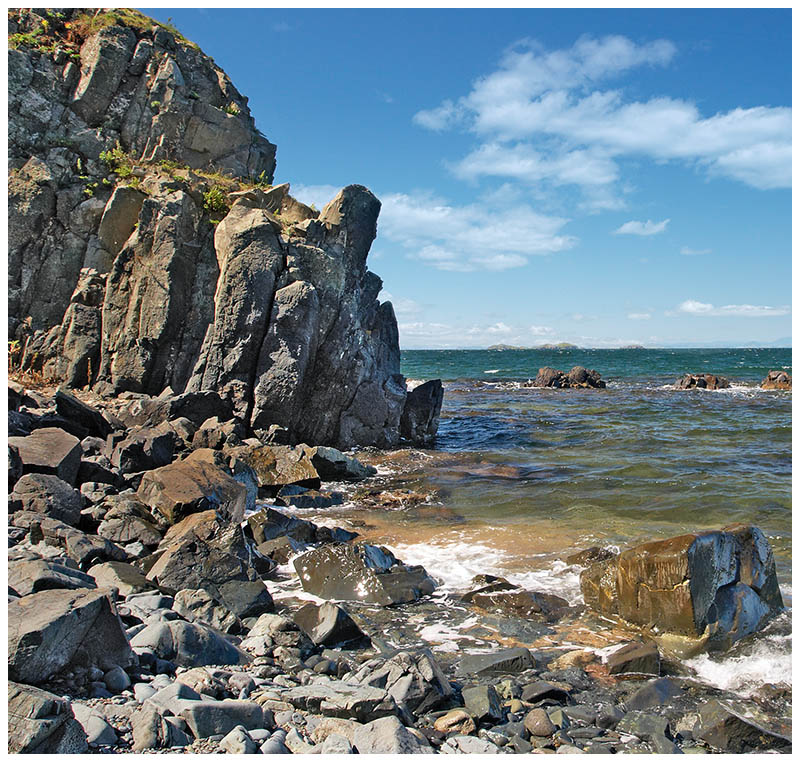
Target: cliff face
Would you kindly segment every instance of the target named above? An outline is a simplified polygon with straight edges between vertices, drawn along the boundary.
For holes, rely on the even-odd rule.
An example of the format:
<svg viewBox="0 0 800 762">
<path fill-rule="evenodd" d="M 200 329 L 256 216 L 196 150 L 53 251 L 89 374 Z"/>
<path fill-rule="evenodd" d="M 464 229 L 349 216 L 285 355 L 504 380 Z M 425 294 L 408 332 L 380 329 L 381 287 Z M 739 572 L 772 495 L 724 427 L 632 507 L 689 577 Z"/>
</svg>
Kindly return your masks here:
<svg viewBox="0 0 800 762">
<path fill-rule="evenodd" d="M 366 258 L 375 235 L 380 203 L 364 186 L 346 187 L 319 213 L 290 197 L 288 185 L 272 187 L 276 148 L 256 130 L 245 99 L 211 60 L 175 32 L 133 11 L 96 12 L 35 10 L 9 13 L 9 335 L 23 346 L 21 365 L 76 387 L 88 386 L 104 394 L 215 390 L 232 402 L 236 415 L 256 431 L 276 423 L 289 429 L 293 439 L 340 446 L 397 444 L 407 388 L 399 370 L 398 332 L 392 304 L 377 302 L 382 280 L 366 269 Z"/>
</svg>

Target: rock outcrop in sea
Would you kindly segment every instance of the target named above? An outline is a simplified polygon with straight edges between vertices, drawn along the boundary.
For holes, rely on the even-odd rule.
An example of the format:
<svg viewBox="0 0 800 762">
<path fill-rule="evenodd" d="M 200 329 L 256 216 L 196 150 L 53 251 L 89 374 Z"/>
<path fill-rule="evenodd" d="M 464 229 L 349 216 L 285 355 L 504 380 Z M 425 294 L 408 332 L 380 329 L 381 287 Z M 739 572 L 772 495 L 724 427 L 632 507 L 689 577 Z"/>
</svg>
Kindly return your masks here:
<svg viewBox="0 0 800 762">
<path fill-rule="evenodd" d="M 784 371 L 776 370 L 771 370 L 761 384 L 761 388 L 772 390 L 792 390 L 792 382 L 791 375 Z"/>
<path fill-rule="evenodd" d="M 575 366 L 568 373 L 549 367 L 540 368 L 535 380 L 526 382 L 525 386 L 548 388 L 605 388 L 606 384 L 596 370 L 588 370 L 581 366 Z"/>
<path fill-rule="evenodd" d="M 705 373 L 701 374 L 688 374 L 675 381 L 675 388 L 680 390 L 699 389 L 703 389 L 714 390 L 730 388 L 730 383 L 727 378 L 712 374 Z"/>
<path fill-rule="evenodd" d="M 77 388 L 89 387 L 103 394 L 131 393 L 156 397 L 163 392 L 218 392 L 248 430 L 286 429 L 289 440 L 319 445 L 395 447 L 403 436 L 429 444 L 437 424 L 442 394 L 415 395 L 404 419 L 407 391 L 401 374 L 397 324 L 391 303 L 377 301 L 382 279 L 367 269 L 366 260 L 374 235 L 381 202 L 364 186 L 348 185 L 320 212 L 292 198 L 288 184 L 273 186 L 276 147 L 257 130 L 245 99 L 213 61 L 174 31 L 133 11 L 12 11 L 9 22 L 9 328 L 22 368 Z"/>
</svg>

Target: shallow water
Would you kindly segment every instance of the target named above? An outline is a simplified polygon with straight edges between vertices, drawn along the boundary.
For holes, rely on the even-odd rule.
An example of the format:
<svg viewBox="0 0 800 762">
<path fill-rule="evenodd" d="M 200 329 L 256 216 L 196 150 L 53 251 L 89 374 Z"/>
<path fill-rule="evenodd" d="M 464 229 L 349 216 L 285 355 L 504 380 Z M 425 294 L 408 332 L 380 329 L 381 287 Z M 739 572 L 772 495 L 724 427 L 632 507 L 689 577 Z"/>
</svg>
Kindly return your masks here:
<svg viewBox="0 0 800 762">
<path fill-rule="evenodd" d="M 422 564 L 441 583 L 441 594 L 465 592 L 474 574 L 499 574 L 527 588 L 561 595 L 573 603 L 580 603 L 579 568 L 563 563 L 565 555 L 592 545 L 622 547 L 657 538 L 744 522 L 758 525 L 772 542 L 784 601 L 791 605 L 791 392 L 759 390 L 758 385 L 770 369 L 791 369 L 791 350 L 710 350 L 474 351 L 404 351 L 403 372 L 411 379 L 444 378 L 445 396 L 436 449 L 360 454 L 379 468 L 378 484 L 389 490 L 404 488 L 428 495 L 427 502 L 371 511 L 352 503 L 326 513 L 333 522 L 352 521 L 364 538 L 387 545 L 404 561 Z M 701 657 L 689 663 L 702 680 L 746 695 L 764 682 L 791 679 L 791 622 L 785 615 L 768 631 L 724 656 Z M 565 371 L 578 364 L 598 370 L 609 386 L 602 390 L 528 389 L 521 384 L 546 364 Z M 439 623 L 421 625 L 421 631 L 440 651 L 450 651 L 470 620 L 466 612 L 451 613 Z M 720 391 L 676 391 L 671 384 L 684 373 L 702 371 L 727 376 L 733 388 Z M 591 629 L 570 623 L 571 629 L 557 632 L 553 639 L 603 647 L 619 637 L 609 629 L 605 643 Z"/>
</svg>

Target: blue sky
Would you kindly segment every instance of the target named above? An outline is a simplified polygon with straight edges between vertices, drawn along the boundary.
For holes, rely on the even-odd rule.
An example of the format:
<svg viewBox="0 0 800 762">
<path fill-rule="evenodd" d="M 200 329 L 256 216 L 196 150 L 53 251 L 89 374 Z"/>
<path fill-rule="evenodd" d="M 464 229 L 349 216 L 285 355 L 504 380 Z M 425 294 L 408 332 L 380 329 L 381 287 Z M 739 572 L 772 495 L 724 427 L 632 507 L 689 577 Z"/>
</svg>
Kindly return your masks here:
<svg viewBox="0 0 800 762">
<path fill-rule="evenodd" d="M 321 208 L 344 184 L 366 184 L 383 202 L 378 236 L 369 259 L 397 313 L 402 348 L 483 347 L 500 342 L 527 346 L 563 340 L 586 346 L 770 343 L 791 336 L 791 12 L 787 10 L 262 10 L 162 9 L 144 11 L 176 26 L 215 59 L 247 98 L 258 127 L 278 146 L 276 182 L 290 181 L 294 195 Z"/>
</svg>

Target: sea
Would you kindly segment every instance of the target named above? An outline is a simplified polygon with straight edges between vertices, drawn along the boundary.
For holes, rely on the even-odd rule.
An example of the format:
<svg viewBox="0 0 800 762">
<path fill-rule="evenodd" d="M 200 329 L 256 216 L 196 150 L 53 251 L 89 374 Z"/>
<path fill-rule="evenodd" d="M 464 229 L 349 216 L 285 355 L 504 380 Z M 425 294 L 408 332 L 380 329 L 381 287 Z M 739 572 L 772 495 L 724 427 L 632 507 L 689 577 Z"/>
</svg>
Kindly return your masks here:
<svg viewBox="0 0 800 762">
<path fill-rule="evenodd" d="M 409 380 L 443 379 L 444 400 L 435 448 L 359 455 L 378 467 L 378 487 L 400 495 L 396 504 L 366 510 L 357 499 L 326 514 L 331 523 L 351 522 L 367 539 L 386 545 L 404 562 L 422 564 L 437 580 L 443 601 L 466 591 L 475 574 L 497 574 L 529 589 L 558 594 L 577 606 L 582 602 L 579 584 L 580 568 L 564 561 L 570 554 L 594 545 L 620 550 L 638 543 L 742 522 L 758 526 L 771 542 L 786 610 L 763 632 L 740 643 L 725 654 L 696 656 L 685 663 L 698 679 L 745 697 L 769 684 L 791 683 L 791 392 L 762 390 L 759 385 L 770 370 L 791 370 L 791 349 L 704 349 L 403 350 L 402 371 Z M 503 624 L 477 627 L 466 611 L 420 619 L 418 633 L 440 652 L 486 647 L 487 640 L 541 645 L 541 632 Z M 545 365 L 566 371 L 578 364 L 601 373 L 606 389 L 544 389 L 525 386 Z M 596 622 L 578 631 L 545 634 L 545 642 L 562 647 L 589 646 L 601 651 L 630 636 Z M 687 373 L 714 373 L 730 380 L 730 389 L 680 391 L 673 387 L 678 378 Z"/>
</svg>

